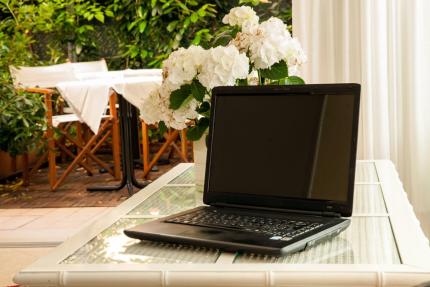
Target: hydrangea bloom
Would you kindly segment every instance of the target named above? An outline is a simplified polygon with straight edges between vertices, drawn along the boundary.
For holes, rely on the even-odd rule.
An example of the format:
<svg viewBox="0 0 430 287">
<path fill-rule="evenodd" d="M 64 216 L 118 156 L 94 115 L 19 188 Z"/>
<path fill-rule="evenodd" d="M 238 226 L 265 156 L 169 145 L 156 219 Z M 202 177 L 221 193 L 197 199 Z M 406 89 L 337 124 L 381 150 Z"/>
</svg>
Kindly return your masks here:
<svg viewBox="0 0 430 287">
<path fill-rule="evenodd" d="M 253 26 L 258 25 L 259 19 L 259 18 L 256 14 L 256 13 L 251 7 L 247 6 L 239 6 L 241 7 L 236 7 L 231 9 L 228 14 L 224 16 L 222 22 L 231 26 L 248 27 L 248 28 Z"/>
<path fill-rule="evenodd" d="M 241 29 L 227 47 L 220 46 L 206 50 L 198 46 L 192 46 L 187 49 L 181 48 L 171 54 L 163 63 L 163 82 L 160 88 L 152 92 L 145 100 L 141 109 L 143 118 L 149 125 L 162 121 L 169 127 L 180 129 L 186 128 L 188 120 L 197 119 L 200 115 L 196 112 L 199 102 L 190 95 L 178 109 L 174 110 L 170 109 L 170 99 L 171 93 L 196 79 L 210 92 L 205 95 L 205 101 L 209 100 L 211 89 L 217 86 L 234 86 L 237 79 L 247 79 L 249 85 L 259 84 L 259 80 L 257 70 L 270 68 L 274 64 L 284 60 L 289 68 L 289 75 L 294 75 L 298 66 L 306 61 L 306 57 L 298 40 L 291 37 L 286 26 L 280 19 L 273 17 L 259 25 L 259 19 L 254 10 L 246 6 L 232 8 L 228 14 L 223 19 L 223 23 L 233 26 L 239 26 Z M 248 75 L 251 61 L 254 70 Z"/>
<path fill-rule="evenodd" d="M 249 61 L 245 54 L 241 54 L 235 46 L 230 46 L 224 47 L 220 46 L 218 47 L 209 49 L 207 52 L 206 58 L 199 75 L 198 74 L 198 79 L 202 85 L 208 89 L 211 89 L 217 86 L 231 86 L 235 85 L 237 79 L 244 79 L 247 77 L 249 69 Z"/>
<path fill-rule="evenodd" d="M 162 121 L 169 127 L 180 130 L 186 128 L 188 120 L 197 118 L 198 114 L 195 110 L 196 110 L 198 103 L 195 99 L 191 98 L 178 109 L 176 111 L 169 108 L 171 91 L 168 85 L 163 83 L 158 89 L 154 89 L 148 96 L 140 107 L 141 115 L 142 119 L 148 124 L 155 124 Z"/>
<path fill-rule="evenodd" d="M 253 35 L 249 33 L 239 32 L 236 35 L 236 37 L 230 41 L 229 45 L 234 45 L 240 52 L 241 53 L 247 53 L 253 37 Z"/>
<path fill-rule="evenodd" d="M 163 72 L 164 82 L 169 85 L 172 90 L 179 88 L 182 85 L 186 83 L 190 83 L 197 74 L 200 68 L 205 56 L 205 50 L 201 47 L 192 45 L 187 49 L 181 48 L 171 53 L 167 59 L 163 63 Z"/>
<path fill-rule="evenodd" d="M 298 38 L 292 38 L 288 44 L 287 50 L 286 54 L 287 54 L 285 59 L 289 67 L 290 66 L 299 66 L 307 61 L 307 58 L 302 48 L 300 42 L 296 39 Z"/>
<path fill-rule="evenodd" d="M 164 111 L 162 101 L 158 87 L 147 94 L 147 96 L 140 106 L 140 116 L 144 121 L 145 123 L 150 124 L 155 124 L 162 120 L 161 118 Z"/>
<path fill-rule="evenodd" d="M 272 17 L 266 21 L 261 23 L 257 29 L 250 43 L 249 49 L 251 61 L 257 69 L 266 69 L 284 59 L 287 57 L 288 45 L 291 40 L 291 36 L 285 24 L 280 19 Z"/>
</svg>

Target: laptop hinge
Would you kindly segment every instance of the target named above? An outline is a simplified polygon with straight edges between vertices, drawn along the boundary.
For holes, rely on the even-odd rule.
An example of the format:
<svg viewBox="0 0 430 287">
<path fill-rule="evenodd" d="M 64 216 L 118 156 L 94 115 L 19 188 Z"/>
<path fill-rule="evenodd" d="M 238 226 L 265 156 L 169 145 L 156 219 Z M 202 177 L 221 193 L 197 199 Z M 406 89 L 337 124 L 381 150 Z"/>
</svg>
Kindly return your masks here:
<svg viewBox="0 0 430 287">
<path fill-rule="evenodd" d="M 288 209 L 273 208 L 256 206 L 242 205 L 231 204 L 225 203 L 212 203 L 209 205 L 219 207 L 231 207 L 247 209 L 255 209 L 267 211 L 274 211 L 288 213 L 294 213 L 310 215 L 314 215 L 328 217 L 341 217 L 341 214 L 334 212 L 322 211 L 308 211 L 304 210 Z"/>
</svg>

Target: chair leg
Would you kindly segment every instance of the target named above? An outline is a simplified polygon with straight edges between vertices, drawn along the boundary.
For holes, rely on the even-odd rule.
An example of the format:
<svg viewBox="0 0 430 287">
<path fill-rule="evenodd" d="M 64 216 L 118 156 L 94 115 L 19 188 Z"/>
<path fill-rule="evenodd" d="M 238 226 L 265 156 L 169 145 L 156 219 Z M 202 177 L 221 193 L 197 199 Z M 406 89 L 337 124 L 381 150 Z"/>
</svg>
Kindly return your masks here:
<svg viewBox="0 0 430 287">
<path fill-rule="evenodd" d="M 72 159 L 74 159 L 76 157 L 71 151 L 67 149 L 68 148 L 60 143 L 57 143 L 58 146 L 60 150 L 70 157 Z M 84 161 L 79 162 L 78 164 L 86 170 L 88 175 L 91 176 L 93 175 L 93 172 L 90 166 L 83 160 Z"/>
<path fill-rule="evenodd" d="M 145 179 L 149 172 L 165 151 L 171 144 L 173 142 L 176 140 L 179 134 L 180 133 L 176 130 L 173 131 L 173 132 L 169 134 L 167 139 L 160 149 L 156 154 L 151 161 L 147 170 L 145 172 L 144 170 L 143 179 L 144 177 Z"/>
<path fill-rule="evenodd" d="M 47 124 L 47 128 L 46 135 L 48 143 L 48 158 L 49 168 L 48 175 L 51 191 L 54 191 L 54 187 L 56 183 L 56 162 L 55 158 L 56 154 L 55 149 L 55 144 L 52 120 L 53 113 L 52 108 L 52 99 L 50 94 L 45 94 L 45 104 L 47 109 L 46 112 Z"/>
<path fill-rule="evenodd" d="M 78 144 L 81 144 L 76 147 L 76 153 L 79 154 L 81 150 L 80 145 L 82 145 L 83 147 L 84 143 L 83 134 L 83 129 L 82 124 L 81 122 L 77 122 L 75 123 L 76 127 L 76 142 L 80 143 Z M 88 162 L 88 159 L 84 159 L 83 161 L 89 166 L 90 166 L 90 162 Z M 87 174 L 91 176 L 93 173 L 87 170 Z M 72 158 L 73 160 L 73 157 Z"/>
<path fill-rule="evenodd" d="M 88 156 L 86 158 L 86 164 L 90 166 L 88 163 L 90 159 L 94 161 L 103 168 L 104 168 L 112 175 L 114 175 L 112 169 L 109 167 L 110 166 L 101 160 L 95 155 L 93 153 L 99 146 L 98 144 L 96 149 L 91 149 L 94 151 L 86 152 L 84 156 Z M 76 140 L 66 133 L 64 134 L 63 134 L 70 142 L 77 146 L 81 148 L 81 154 L 82 150 L 86 145 L 85 146 L 77 142 Z M 101 143 L 106 139 L 106 135 L 105 135 L 102 140 L 98 142 Z M 102 133 L 100 128 L 98 135 L 97 136 L 97 137 L 101 135 Z M 104 123 L 110 124 L 110 122 L 108 121 Z"/>
<path fill-rule="evenodd" d="M 184 162 L 188 162 L 187 149 L 187 142 L 186 129 L 182 129 L 184 130 L 181 130 L 181 148 L 182 158 L 186 161 Z"/>
<path fill-rule="evenodd" d="M 141 124 L 142 128 L 142 139 L 143 159 L 143 165 L 144 173 L 149 173 L 149 144 L 148 125 L 144 122 L 142 120 Z"/>
<path fill-rule="evenodd" d="M 110 121 L 105 121 L 102 125 L 99 130 L 99 133 L 95 135 L 90 139 L 82 150 L 75 158 L 60 177 L 56 183 L 54 184 L 53 189 L 54 191 L 59 186 L 73 169 L 75 165 L 79 163 L 83 158 L 84 156 L 88 154 L 88 151 L 90 151 L 92 146 L 98 138 L 100 134 L 101 134 L 109 127 Z"/>
<path fill-rule="evenodd" d="M 182 160 L 182 161 L 187 162 L 188 162 L 188 160 L 185 156 L 184 158 L 182 147 L 182 142 L 181 144 L 181 148 L 178 147 L 175 142 L 172 142 L 171 145 L 172 148 L 171 153 L 174 151 L 176 151 L 176 152 Z"/>
<path fill-rule="evenodd" d="M 192 141 L 190 141 L 191 151 L 192 162 L 195 162 L 194 155 L 194 150 L 193 152 L 194 148 L 194 142 Z"/>
</svg>

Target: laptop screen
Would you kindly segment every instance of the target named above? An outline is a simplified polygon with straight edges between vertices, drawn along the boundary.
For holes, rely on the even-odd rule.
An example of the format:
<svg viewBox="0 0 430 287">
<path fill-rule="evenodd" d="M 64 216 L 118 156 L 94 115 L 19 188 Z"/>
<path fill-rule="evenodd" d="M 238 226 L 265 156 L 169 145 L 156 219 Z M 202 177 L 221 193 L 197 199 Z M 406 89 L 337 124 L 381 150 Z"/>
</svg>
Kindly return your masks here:
<svg viewBox="0 0 430 287">
<path fill-rule="evenodd" d="M 209 163 L 207 167 L 207 191 L 221 194 L 252 195 L 256 198 L 277 198 L 325 201 L 344 204 L 348 202 L 351 176 L 351 159 L 355 157 L 355 147 L 353 143 L 356 133 L 354 119 L 356 99 L 353 93 L 326 94 L 310 93 L 289 93 L 281 94 L 233 94 L 217 96 L 215 107 L 212 112 L 214 117 L 212 124 Z"/>
</svg>

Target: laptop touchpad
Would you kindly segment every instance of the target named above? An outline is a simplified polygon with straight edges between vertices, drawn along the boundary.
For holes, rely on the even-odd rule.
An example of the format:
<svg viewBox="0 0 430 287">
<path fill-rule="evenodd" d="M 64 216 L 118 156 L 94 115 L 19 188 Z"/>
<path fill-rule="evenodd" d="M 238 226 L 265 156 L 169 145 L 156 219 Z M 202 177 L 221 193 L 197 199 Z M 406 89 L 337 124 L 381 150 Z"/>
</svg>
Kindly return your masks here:
<svg viewBox="0 0 430 287">
<path fill-rule="evenodd" d="M 260 237 L 259 240 L 255 238 L 251 238 L 249 233 L 245 232 L 233 231 L 216 229 L 208 228 L 197 228 L 194 230 L 188 230 L 181 233 L 180 232 L 180 236 L 188 237 L 193 238 L 199 238 L 203 239 L 219 241 L 238 242 L 246 243 L 251 244 L 256 244 L 261 243 L 261 237 L 255 234 L 252 234 L 253 237 Z"/>
</svg>

